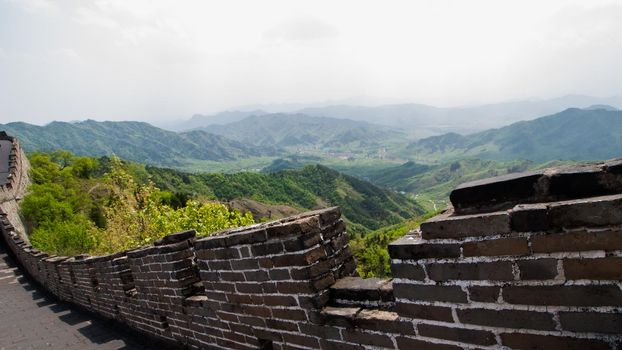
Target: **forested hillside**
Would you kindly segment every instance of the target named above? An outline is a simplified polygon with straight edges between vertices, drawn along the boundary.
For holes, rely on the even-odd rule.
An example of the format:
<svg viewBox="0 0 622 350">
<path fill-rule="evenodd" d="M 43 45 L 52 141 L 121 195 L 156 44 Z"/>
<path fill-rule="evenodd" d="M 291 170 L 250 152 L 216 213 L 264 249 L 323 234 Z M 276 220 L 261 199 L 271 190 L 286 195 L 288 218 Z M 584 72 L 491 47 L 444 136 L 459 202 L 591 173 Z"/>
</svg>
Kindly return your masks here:
<svg viewBox="0 0 622 350">
<path fill-rule="evenodd" d="M 366 181 L 336 171 L 320 165 L 309 165 L 301 169 L 280 171 L 272 173 L 198 174 L 185 173 L 170 169 L 147 167 L 147 171 L 156 186 L 166 190 L 204 196 L 222 201 L 228 201 L 238 198 L 248 198 L 271 204 L 285 204 L 304 209 L 312 209 L 331 206 L 341 206 L 344 216 L 351 224 L 351 231 L 365 232 L 401 222 L 423 213 L 423 208 L 415 201 L 397 193 L 376 186 Z"/>
<path fill-rule="evenodd" d="M 214 231 L 253 223 L 252 215 L 244 214 L 218 203 L 192 200 L 159 189 L 148 181 L 144 181 L 144 173 L 140 166 L 122 161 L 115 157 L 98 159 L 86 157 L 77 157 L 68 152 L 58 151 L 51 154 L 35 153 L 30 155 L 32 185 L 28 188 L 28 193 L 20 203 L 20 213 L 33 246 L 43 251 L 53 254 L 65 255 L 110 253 L 146 245 L 170 233 L 193 229 L 200 235 L 207 235 Z"/>
<path fill-rule="evenodd" d="M 143 163 L 173 166 L 183 165 L 187 159 L 212 160 L 231 160 L 248 157 L 278 154 L 277 150 L 273 147 L 263 147 L 251 146 L 203 131 L 195 131 L 179 133 L 164 130 L 142 122 L 99 122 L 91 120 L 76 123 L 54 122 L 44 126 L 38 126 L 20 122 L 0 125 L 0 130 L 4 130 L 9 134 L 18 138 L 23 148 L 27 151 L 53 151 L 59 149 L 68 150 L 78 155 L 95 157 L 115 154 L 121 158 Z"/>
<path fill-rule="evenodd" d="M 518 159 L 525 159 L 537 162 L 545 162 L 553 160 L 593 160 L 613 158 L 622 155 L 622 111 L 610 110 L 610 108 L 593 108 L 583 109 L 571 108 L 556 114 L 529 121 L 520 122 L 498 129 L 493 129 L 470 135 L 447 134 L 428 138 L 411 143 L 402 154 L 414 160 L 441 160 L 445 161 L 473 157 L 508 161 Z"/>
</svg>

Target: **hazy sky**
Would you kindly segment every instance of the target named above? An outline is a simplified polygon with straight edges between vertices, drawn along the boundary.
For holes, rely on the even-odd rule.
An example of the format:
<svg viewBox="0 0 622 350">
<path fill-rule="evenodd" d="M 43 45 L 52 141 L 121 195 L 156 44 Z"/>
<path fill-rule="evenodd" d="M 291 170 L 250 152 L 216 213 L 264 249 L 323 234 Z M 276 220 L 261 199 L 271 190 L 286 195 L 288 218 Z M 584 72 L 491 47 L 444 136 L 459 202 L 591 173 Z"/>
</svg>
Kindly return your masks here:
<svg viewBox="0 0 622 350">
<path fill-rule="evenodd" d="M 97 119 L 102 120 L 148 120 L 185 119 L 196 113 L 210 113 L 236 106 L 263 103 L 317 102 L 363 96 L 377 102 L 413 102 L 444 106 L 486 103 L 512 99 L 544 98 L 576 93 L 599 96 L 622 95 L 622 1 L 570 1 L 566 0 L 512 1 L 336 1 L 260 1 L 56 0 L 0 0 L 0 123 L 18 120 L 41 124 L 53 120 Z"/>
</svg>

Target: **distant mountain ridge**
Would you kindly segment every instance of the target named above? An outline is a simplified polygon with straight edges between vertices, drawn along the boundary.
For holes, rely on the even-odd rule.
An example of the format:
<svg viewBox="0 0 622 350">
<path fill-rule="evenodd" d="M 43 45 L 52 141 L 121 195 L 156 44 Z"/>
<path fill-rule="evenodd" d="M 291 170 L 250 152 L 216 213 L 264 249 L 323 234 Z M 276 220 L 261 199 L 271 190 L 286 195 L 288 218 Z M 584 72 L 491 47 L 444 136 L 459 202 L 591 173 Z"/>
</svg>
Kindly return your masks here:
<svg viewBox="0 0 622 350">
<path fill-rule="evenodd" d="M 407 135 L 393 128 L 354 120 L 322 117 L 314 117 L 302 114 L 292 114 L 279 113 L 275 114 L 253 115 L 239 121 L 223 125 L 212 125 L 201 129 L 215 134 L 222 135 L 237 141 L 258 146 L 294 147 L 301 146 L 314 146 L 322 148 L 338 148 L 342 146 L 349 145 L 361 148 L 381 145 L 398 140 L 406 141 Z"/>
<path fill-rule="evenodd" d="M 280 113 L 294 114 L 299 113 L 315 117 L 324 117 L 353 120 L 388 126 L 396 127 L 408 132 L 418 138 L 422 138 L 451 132 L 466 134 L 477 132 L 492 128 L 498 128 L 518 121 L 529 120 L 559 112 L 568 108 L 587 108 L 594 105 L 608 105 L 614 108 L 622 108 L 622 97 L 618 96 L 603 98 L 580 95 L 569 95 L 556 98 L 535 100 L 510 101 L 498 103 L 458 107 L 436 107 L 428 105 L 411 103 L 393 104 L 382 104 L 371 106 L 353 104 L 344 101 L 339 104 L 319 104 L 314 107 L 305 107 L 301 104 L 298 109 L 288 105 L 284 106 L 255 106 L 251 109 L 241 109 L 237 111 L 227 111 L 208 116 L 196 115 L 188 121 L 179 123 L 178 129 L 185 130 L 216 124 L 226 124 L 238 121 L 252 115 L 258 115 Z"/>
<path fill-rule="evenodd" d="M 529 121 L 518 122 L 502 128 L 489 130 L 465 136 L 454 133 L 431 137 L 413 142 L 407 147 L 404 153 L 410 155 L 411 159 L 428 160 L 433 159 L 446 161 L 456 159 L 477 157 L 486 159 L 503 160 L 525 159 L 537 162 L 544 162 L 554 160 L 598 160 L 616 157 L 622 155 L 622 111 L 603 109 L 585 109 L 571 108 L 561 112 Z"/>
<path fill-rule="evenodd" d="M 62 122 L 53 122 L 44 126 L 37 126 L 21 122 L 9 123 L 4 125 L 0 124 L 0 130 L 5 130 L 10 134 L 18 137 L 23 148 L 27 151 L 50 151 L 58 149 L 64 149 L 79 155 L 100 156 L 115 154 L 122 158 L 143 163 L 175 166 L 182 164 L 186 159 L 215 160 L 232 160 L 245 157 L 278 154 L 278 150 L 273 147 L 260 148 L 255 146 L 250 146 L 221 136 L 198 130 L 181 133 L 177 133 L 161 129 L 144 122 L 99 122 L 90 120 L 72 123 Z"/>
</svg>

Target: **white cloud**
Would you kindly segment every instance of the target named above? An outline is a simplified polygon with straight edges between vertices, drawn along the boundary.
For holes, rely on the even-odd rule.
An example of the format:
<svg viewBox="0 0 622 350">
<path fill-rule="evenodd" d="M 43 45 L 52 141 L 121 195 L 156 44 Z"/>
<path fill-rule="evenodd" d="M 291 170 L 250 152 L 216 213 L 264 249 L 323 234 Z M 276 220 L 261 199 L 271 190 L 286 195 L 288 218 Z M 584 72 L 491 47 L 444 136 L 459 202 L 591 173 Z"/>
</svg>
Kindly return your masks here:
<svg viewBox="0 0 622 350">
<path fill-rule="evenodd" d="M 326 22 L 316 18 L 310 17 L 298 17 L 289 19 L 280 23 L 275 26 L 270 28 L 264 32 L 264 38 L 265 38 L 271 41 L 308 41 L 338 37 L 339 32 L 337 28 Z"/>
<path fill-rule="evenodd" d="M 15 14 L 0 32 L 1 43 L 0 88 L 3 92 L 0 114 L 17 119 L 37 118 L 44 120 L 51 118 L 79 119 L 84 116 L 109 119 L 145 119 L 182 118 L 197 112 L 211 112 L 237 105 L 271 102 L 307 102 L 341 99 L 363 95 L 386 99 L 443 105 L 450 105 L 563 94 L 569 92 L 589 94 L 622 94 L 622 74 L 617 63 L 622 55 L 622 9 L 619 3 L 607 0 L 581 1 L 506 1 L 488 0 L 460 1 L 442 0 L 374 2 L 353 0 L 300 2 L 285 0 L 207 2 L 196 0 L 177 2 L 162 0 L 0 0 L 0 10 Z M 18 103 L 25 96 L 42 103 Z"/>
</svg>

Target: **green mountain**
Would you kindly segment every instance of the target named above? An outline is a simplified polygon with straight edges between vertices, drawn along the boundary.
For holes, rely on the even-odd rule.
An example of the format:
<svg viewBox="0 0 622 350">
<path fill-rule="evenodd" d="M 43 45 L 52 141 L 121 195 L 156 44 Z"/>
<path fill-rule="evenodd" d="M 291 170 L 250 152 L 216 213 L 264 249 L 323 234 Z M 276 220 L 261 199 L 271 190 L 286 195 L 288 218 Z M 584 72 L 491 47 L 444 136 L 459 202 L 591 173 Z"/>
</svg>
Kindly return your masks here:
<svg viewBox="0 0 622 350">
<path fill-rule="evenodd" d="M 164 130 L 143 122 L 99 122 L 91 120 L 75 123 L 53 122 L 44 126 L 38 126 L 20 122 L 0 125 L 0 130 L 5 130 L 8 134 L 16 136 L 26 151 L 50 151 L 58 149 L 68 150 L 78 155 L 99 156 L 115 154 L 121 158 L 143 163 L 176 166 L 182 165 L 187 159 L 212 160 L 231 160 L 253 156 L 272 155 L 277 153 L 275 148 L 250 146 L 221 136 L 198 130 L 180 133 Z"/>
<path fill-rule="evenodd" d="M 351 225 L 349 229 L 353 232 L 363 232 L 402 222 L 424 212 L 423 208 L 415 201 L 397 193 L 376 186 L 368 182 L 336 171 L 320 165 L 308 165 L 301 169 L 280 171 L 273 173 L 253 173 L 217 174 L 200 173 L 192 174 L 170 169 L 146 167 L 151 179 L 160 188 L 170 191 L 202 196 L 221 201 L 231 201 L 242 197 L 269 204 L 283 204 L 306 210 L 332 206 L 340 206 L 345 217 Z"/>
<path fill-rule="evenodd" d="M 407 135 L 393 128 L 353 120 L 319 117 L 313 117 L 302 114 L 280 114 L 254 115 L 239 121 L 223 125 L 211 125 L 203 129 L 204 130 L 242 142 L 259 146 L 273 146 L 287 148 L 295 148 L 306 147 L 335 150 L 359 150 L 367 148 L 378 148 L 397 141 L 405 141 Z"/>
<path fill-rule="evenodd" d="M 403 153 L 409 159 L 425 161 L 436 160 L 447 161 L 475 157 L 505 161 L 517 159 L 525 159 L 537 162 L 544 162 L 554 160 L 592 160 L 613 158 L 622 154 L 622 112 L 604 108 L 582 109 L 571 108 L 556 114 L 529 121 L 518 122 L 505 127 L 464 136 L 456 134 L 447 134 L 423 139 L 409 144 Z"/>
</svg>

